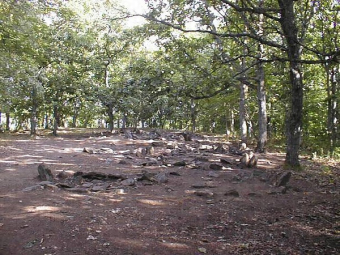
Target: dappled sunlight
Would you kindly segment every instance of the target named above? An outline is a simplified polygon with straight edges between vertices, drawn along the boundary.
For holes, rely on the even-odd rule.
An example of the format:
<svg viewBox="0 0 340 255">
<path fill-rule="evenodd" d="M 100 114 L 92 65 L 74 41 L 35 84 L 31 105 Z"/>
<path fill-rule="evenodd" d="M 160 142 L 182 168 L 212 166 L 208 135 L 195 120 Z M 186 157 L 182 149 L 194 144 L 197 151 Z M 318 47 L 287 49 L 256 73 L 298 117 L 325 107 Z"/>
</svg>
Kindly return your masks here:
<svg viewBox="0 0 340 255">
<path fill-rule="evenodd" d="M 191 247 L 186 244 L 182 243 L 178 243 L 168 242 L 165 241 L 161 243 L 161 245 L 171 249 L 171 248 L 174 249 L 179 249 L 177 248 L 184 249 L 188 249 Z"/>
<path fill-rule="evenodd" d="M 158 200 L 146 199 L 138 199 L 137 201 L 142 203 L 145 204 L 155 206 L 163 206 L 167 204 L 163 202 L 165 201 Z"/>
</svg>

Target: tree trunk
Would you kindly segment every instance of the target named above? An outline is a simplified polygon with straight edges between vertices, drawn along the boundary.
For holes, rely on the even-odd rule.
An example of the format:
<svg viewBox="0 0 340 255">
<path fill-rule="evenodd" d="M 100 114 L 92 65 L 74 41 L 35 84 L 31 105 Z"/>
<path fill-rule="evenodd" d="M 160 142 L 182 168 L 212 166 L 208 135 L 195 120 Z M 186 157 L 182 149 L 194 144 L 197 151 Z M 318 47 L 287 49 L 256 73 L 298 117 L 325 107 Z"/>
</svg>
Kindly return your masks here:
<svg viewBox="0 0 340 255">
<path fill-rule="evenodd" d="M 258 84 L 257 88 L 258 110 L 258 126 L 259 134 L 256 151 L 261 153 L 265 152 L 265 146 L 267 142 L 268 137 L 267 132 L 267 113 L 266 102 L 265 79 L 265 75 L 264 68 L 262 60 L 264 56 L 264 46 L 259 42 L 258 49 L 258 59 L 259 63 L 257 67 L 257 74 Z M 262 36 L 263 34 L 263 26 L 264 18 L 263 14 L 259 14 L 259 35 Z M 259 0 L 259 8 L 263 7 L 263 0 Z"/>
<path fill-rule="evenodd" d="M 191 131 L 194 132 L 196 131 L 196 105 L 194 99 L 191 99 L 190 110 L 191 108 L 191 120 L 192 124 Z"/>
<path fill-rule="evenodd" d="M 240 105 L 239 112 L 240 128 L 240 132 L 241 142 L 243 143 L 247 143 L 247 131 L 246 112 L 246 95 L 248 87 L 241 81 L 240 86 Z"/>
<path fill-rule="evenodd" d="M 37 107 L 38 109 L 37 100 L 37 92 L 36 85 L 33 84 L 32 91 L 32 99 L 31 97 L 32 103 L 31 117 L 30 124 L 30 135 L 36 135 L 37 119 Z"/>
<path fill-rule="evenodd" d="M 10 113 L 8 112 L 6 112 L 6 131 L 10 131 Z"/>
<path fill-rule="evenodd" d="M 54 116 L 53 123 L 53 135 L 56 136 L 57 136 L 57 132 L 60 120 L 60 118 L 57 104 L 55 103 L 53 107 L 53 118 Z"/>
<path fill-rule="evenodd" d="M 107 107 L 107 111 L 109 118 L 108 125 L 109 123 L 109 129 L 112 133 L 114 126 L 114 119 L 113 110 L 113 106 L 111 103 L 106 105 Z"/>
<path fill-rule="evenodd" d="M 334 67 L 329 70 L 329 68 L 327 68 L 328 72 L 327 73 L 328 79 L 327 79 L 328 107 L 328 124 L 327 126 L 329 135 L 330 147 L 330 153 L 331 157 L 333 157 L 335 148 L 337 145 L 337 137 L 338 129 L 337 131 L 338 121 L 338 117 L 339 113 L 338 110 L 337 89 L 337 81 L 336 77 L 337 73 L 338 72 L 336 67 Z"/>
<path fill-rule="evenodd" d="M 278 0 L 281 10 L 281 17 L 280 21 L 287 44 L 287 53 L 289 61 L 290 73 L 290 107 L 287 120 L 286 128 L 287 143 L 285 165 L 300 169 L 299 154 L 302 128 L 303 108 L 303 87 L 301 65 L 299 61 L 301 56 L 301 48 L 298 39 L 298 30 L 296 26 L 296 20 L 294 10 L 294 0 Z"/>
</svg>

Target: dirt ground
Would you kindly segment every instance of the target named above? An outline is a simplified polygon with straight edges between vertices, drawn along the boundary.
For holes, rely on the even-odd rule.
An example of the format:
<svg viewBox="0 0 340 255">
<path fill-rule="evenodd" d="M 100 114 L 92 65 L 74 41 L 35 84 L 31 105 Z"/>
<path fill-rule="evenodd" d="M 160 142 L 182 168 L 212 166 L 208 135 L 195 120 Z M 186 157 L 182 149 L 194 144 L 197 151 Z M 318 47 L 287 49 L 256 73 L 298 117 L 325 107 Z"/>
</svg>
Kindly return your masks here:
<svg viewBox="0 0 340 255">
<path fill-rule="evenodd" d="M 339 165 L 335 162 L 323 163 L 302 158 L 305 171 L 293 173 L 287 185 L 277 188 L 274 181 L 287 170 L 282 169 L 284 154 L 270 153 L 259 155 L 258 167 L 254 168 L 242 168 L 239 164 L 239 155 L 233 151 L 233 145 L 225 142 L 222 152 L 216 149 L 223 142 L 209 137 L 198 136 L 190 141 L 184 141 L 180 134 L 165 132 L 151 140 L 148 133 L 134 134 L 133 140 L 121 133 L 110 134 L 94 130 L 81 133 L 60 132 L 59 136 L 42 135 L 32 138 L 25 134 L 0 134 L 0 255 L 27 255 L 54 254 L 58 255 L 85 254 L 149 255 L 250 254 L 340 254 L 340 224 Z M 55 176 L 60 173 L 67 174 L 51 183 L 42 183 L 38 178 L 38 167 L 43 162 Z M 91 172 L 103 174 L 100 178 L 82 179 L 78 186 L 69 182 L 69 186 L 60 183 L 73 178 L 73 174 L 80 171 L 84 174 Z M 153 143 L 154 152 L 146 155 L 144 149 Z"/>
</svg>

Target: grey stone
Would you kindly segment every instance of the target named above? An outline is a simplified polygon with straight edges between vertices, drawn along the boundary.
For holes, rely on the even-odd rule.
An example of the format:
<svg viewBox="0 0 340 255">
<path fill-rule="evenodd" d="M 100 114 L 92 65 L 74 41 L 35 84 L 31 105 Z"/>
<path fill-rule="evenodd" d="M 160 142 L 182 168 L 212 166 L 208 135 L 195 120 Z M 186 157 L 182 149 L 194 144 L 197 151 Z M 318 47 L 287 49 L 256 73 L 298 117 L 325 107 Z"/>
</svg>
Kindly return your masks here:
<svg viewBox="0 0 340 255">
<path fill-rule="evenodd" d="M 124 186 L 134 186 L 136 182 L 135 179 L 131 178 L 129 178 L 124 180 L 120 183 Z"/>
<path fill-rule="evenodd" d="M 214 196 L 214 193 L 208 190 L 197 190 L 199 191 L 194 191 L 194 194 L 198 196 L 203 197 L 210 198 Z"/>
<path fill-rule="evenodd" d="M 234 189 L 228 191 L 223 195 L 227 196 L 231 196 L 238 197 L 240 196 L 238 191 Z"/>
<path fill-rule="evenodd" d="M 223 166 L 219 164 L 215 163 L 213 163 L 209 165 L 209 168 L 213 170 L 222 170 L 223 168 Z"/>
<path fill-rule="evenodd" d="M 54 178 L 52 173 L 50 169 L 43 164 L 40 164 L 38 167 L 38 171 L 40 180 L 45 181 L 49 181 L 53 182 Z"/>
<path fill-rule="evenodd" d="M 166 183 L 168 182 L 168 178 L 166 173 L 159 173 L 155 175 L 154 179 L 159 183 Z"/>
</svg>

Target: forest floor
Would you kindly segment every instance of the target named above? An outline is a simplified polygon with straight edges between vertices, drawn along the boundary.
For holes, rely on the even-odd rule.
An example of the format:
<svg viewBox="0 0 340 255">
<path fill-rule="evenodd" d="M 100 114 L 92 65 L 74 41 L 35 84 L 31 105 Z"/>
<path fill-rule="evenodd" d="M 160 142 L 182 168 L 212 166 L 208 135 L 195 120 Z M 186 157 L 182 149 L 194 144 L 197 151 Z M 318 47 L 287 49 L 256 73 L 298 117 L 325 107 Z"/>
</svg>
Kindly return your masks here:
<svg viewBox="0 0 340 255">
<path fill-rule="evenodd" d="M 239 162 L 240 157 L 237 152 L 237 146 L 218 138 L 195 135 L 191 141 L 185 141 L 179 133 L 162 131 L 158 134 L 146 132 L 135 134 L 118 133 L 113 134 L 92 130 L 75 130 L 71 132 L 61 132 L 57 138 L 47 134 L 32 138 L 25 134 L 0 134 L 0 255 L 30 255 L 49 254 L 64 255 L 75 254 L 146 255 L 253 254 L 340 254 L 340 162 L 301 159 L 304 170 L 300 172 L 293 171 L 288 183 L 279 187 L 276 181 L 288 171 L 282 169 L 284 154 L 270 152 L 259 156 L 257 168 L 242 168 Z M 50 169 L 56 178 L 50 182 L 41 182 L 38 177 L 38 166 L 42 163 Z M 155 151 L 144 150 L 152 144 Z M 78 172 L 79 179 L 72 175 Z"/>
</svg>

